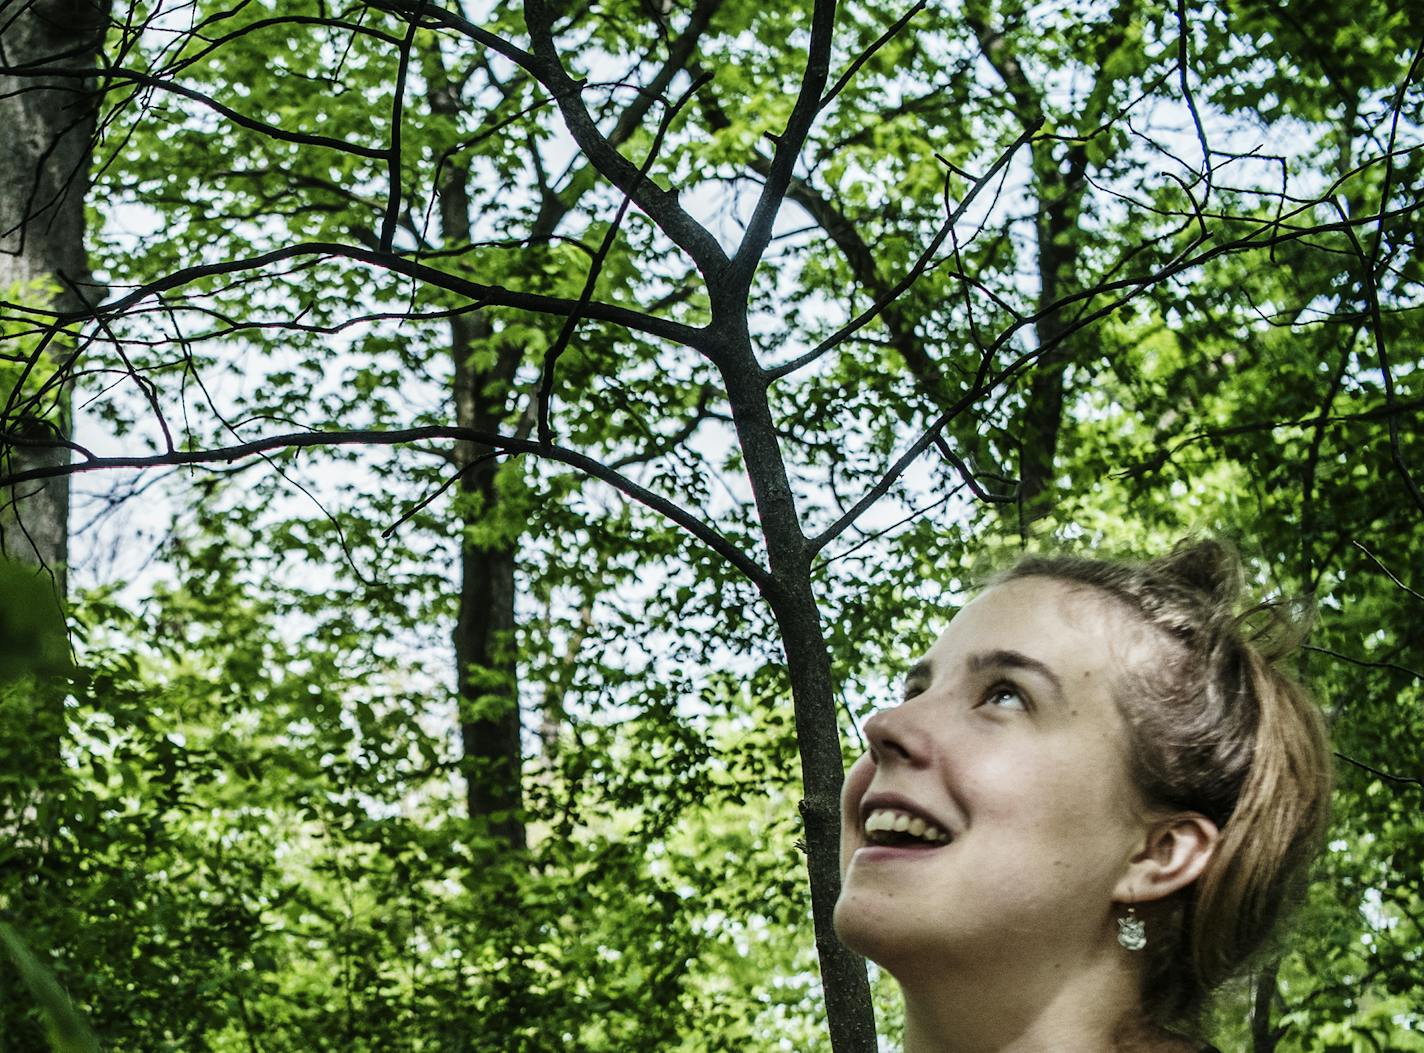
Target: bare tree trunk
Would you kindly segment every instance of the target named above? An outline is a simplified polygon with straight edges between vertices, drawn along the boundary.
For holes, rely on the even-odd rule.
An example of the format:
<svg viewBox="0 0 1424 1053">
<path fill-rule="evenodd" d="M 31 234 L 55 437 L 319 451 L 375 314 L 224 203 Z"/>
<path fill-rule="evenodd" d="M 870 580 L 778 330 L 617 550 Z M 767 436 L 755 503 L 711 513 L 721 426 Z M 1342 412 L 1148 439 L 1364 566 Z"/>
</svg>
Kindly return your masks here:
<svg viewBox="0 0 1424 1053">
<path fill-rule="evenodd" d="M 1252 1053 L 1274 1053 L 1280 1037 L 1280 1031 L 1272 1027 L 1271 1015 L 1274 1000 L 1277 994 L 1277 976 L 1280 962 L 1274 959 L 1262 967 L 1255 983 L 1251 1021 Z"/>
<path fill-rule="evenodd" d="M 1019 429 L 1021 440 L 1019 504 L 1020 532 L 1025 538 L 1033 522 L 1052 511 L 1054 474 L 1064 408 L 1066 371 L 1075 356 L 1071 340 L 1064 335 L 1069 323 L 1062 310 L 1042 315 L 1035 328 L 1039 346 L 1047 349 L 1034 365 Z M 1070 148 L 1066 171 L 1060 171 L 1049 154 L 1051 143 L 1035 144 L 1035 184 L 1041 209 L 1037 224 L 1037 256 L 1040 285 L 1038 310 L 1042 311 L 1073 291 L 1076 283 L 1079 239 L 1078 222 L 1083 190 L 1084 153 L 1081 146 Z"/>
<path fill-rule="evenodd" d="M 515 538 L 504 538 L 492 544 L 476 545 L 470 540 L 475 527 L 500 516 L 497 465 L 490 450 L 460 442 L 455 453 L 464 467 L 460 480 L 461 503 L 460 582 L 454 647 L 468 816 L 488 823 L 488 832 L 504 845 L 521 850 L 527 845 L 522 813 L 522 749 L 515 644 Z M 454 371 L 453 401 L 457 425 L 488 432 L 502 430 L 507 390 L 519 357 L 505 351 L 492 369 L 472 369 L 472 355 L 479 343 L 489 338 L 492 330 L 485 316 L 458 315 L 451 319 L 451 349 Z M 471 238 L 470 203 L 467 170 L 452 164 L 441 188 L 440 206 L 442 233 L 452 243 L 467 244 Z M 440 81 L 431 87 L 432 108 L 449 113 L 459 103 Z"/>
<path fill-rule="evenodd" d="M 828 1027 L 834 1053 L 872 1053 L 878 1046 L 865 962 L 835 937 L 832 914 L 840 891 L 839 854 L 839 799 L 844 773 L 833 675 L 810 576 L 812 552 L 801 526 L 769 407 L 766 380 L 756 362 L 749 339 L 743 334 L 728 351 L 723 376 L 768 552 L 772 583 L 763 589 L 778 623 L 790 678 L 803 786 L 802 814 L 815 939 L 827 1003 Z"/>
<path fill-rule="evenodd" d="M 501 515 L 496 475 L 498 464 L 488 452 L 462 443 L 459 455 L 466 466 L 460 485 L 463 502 L 459 607 L 454 639 L 461 712 L 460 718 L 469 816 L 487 821 L 490 834 L 511 848 L 524 849 L 527 835 L 522 817 L 522 752 L 515 638 L 515 548 L 509 538 L 479 546 L 470 540 L 473 526 Z M 474 334 L 465 330 L 484 328 L 481 320 L 454 320 L 457 424 L 482 431 L 496 431 L 502 405 L 489 405 L 500 382 L 468 368 Z"/>
<path fill-rule="evenodd" d="M 4 145 L 0 152 L 0 298 L 63 310 L 82 310 L 85 298 L 92 299 L 85 249 L 85 204 L 97 105 L 91 84 L 71 78 L 15 75 L 10 71 L 51 64 L 80 69 L 95 63 L 108 19 L 108 0 L 0 0 L 0 129 L 4 129 Z M 61 443 L 70 431 L 70 386 L 54 383 L 43 397 L 27 398 L 48 375 L 67 366 L 63 338 L 53 341 L 29 373 L 25 391 L 14 396 L 14 412 L 0 423 L 0 454 L 6 474 L 68 463 L 69 452 Z M 69 483 L 65 475 L 18 486 L 0 496 L 0 554 L 46 568 L 53 576 L 58 598 L 64 595 L 68 540 Z M 11 401 L 9 384 L 0 396 Z"/>
<path fill-rule="evenodd" d="M 511 847 L 524 848 L 527 838 L 522 818 L 522 727 L 518 701 L 518 669 L 514 644 L 517 534 L 488 547 L 469 544 L 470 527 L 498 516 L 500 499 L 491 449 L 461 443 L 455 452 L 466 469 L 459 483 L 467 511 L 461 551 L 461 581 L 454 643 L 461 708 L 462 750 L 466 771 L 469 816 L 488 820 L 490 833 Z M 460 315 L 451 320 L 455 415 L 458 426 L 493 432 L 502 430 L 510 387 L 523 355 L 520 347 L 502 347 L 491 368 L 472 370 L 470 353 L 493 333 L 485 315 Z M 622 113 L 608 140 L 615 145 L 625 141 L 638 129 L 656 96 L 688 61 L 722 0 L 698 0 L 682 33 L 670 44 L 668 61 L 639 98 Z M 572 174 L 562 193 L 541 185 L 541 205 L 528 236 L 535 245 L 552 235 L 579 200 L 598 181 L 594 167 L 587 164 Z M 448 244 L 465 245 L 472 241 L 471 204 L 468 172 L 453 162 L 442 184 L 439 202 L 442 234 Z M 431 110 L 455 118 L 463 104 L 438 52 L 431 52 L 425 63 Z"/>
</svg>

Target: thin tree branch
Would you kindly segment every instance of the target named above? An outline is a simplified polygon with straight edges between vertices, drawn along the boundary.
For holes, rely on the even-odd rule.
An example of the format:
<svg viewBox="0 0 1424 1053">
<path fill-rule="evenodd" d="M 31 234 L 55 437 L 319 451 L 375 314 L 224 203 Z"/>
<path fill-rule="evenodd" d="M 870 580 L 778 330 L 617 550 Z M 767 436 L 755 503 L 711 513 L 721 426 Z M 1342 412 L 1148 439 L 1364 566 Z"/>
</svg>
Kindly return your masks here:
<svg viewBox="0 0 1424 1053">
<path fill-rule="evenodd" d="M 1352 540 L 1352 545 L 1367 556 L 1374 565 L 1383 573 L 1399 588 L 1415 599 L 1424 602 L 1424 594 L 1406 584 L 1398 577 L 1372 552 L 1357 540 Z"/>
<path fill-rule="evenodd" d="M 1381 373 L 1387 407 L 1392 406 L 1395 398 L 1394 383 L 1387 352 L 1386 336 L 1384 332 L 1375 273 L 1352 226 L 1346 222 L 1343 229 L 1359 262 L 1370 312 L 1374 340 Z M 1394 465 L 1417 508 L 1424 513 L 1424 497 L 1403 456 L 1400 440 L 1397 416 L 1392 414 L 1387 417 L 1391 457 Z M 1349 218 L 1337 198 L 1331 200 L 1343 221 Z M 1381 201 L 1381 210 L 1387 202 Z"/>
<path fill-rule="evenodd" d="M 0 490 L 29 481 L 109 469 L 144 469 L 164 466 L 227 463 L 280 450 L 347 445 L 397 445 L 431 439 L 446 439 L 486 446 L 509 453 L 536 456 L 563 463 L 609 485 L 682 527 L 761 587 L 771 587 L 770 573 L 723 535 L 689 511 L 587 455 L 568 448 L 456 426 L 434 425 L 404 429 L 307 431 L 279 434 L 230 446 L 210 449 L 135 456 L 97 457 L 59 465 L 37 467 L 0 478 Z"/>
<path fill-rule="evenodd" d="M 1395 783 L 1411 785 L 1424 789 L 1424 781 L 1417 777 L 1396 775 L 1382 770 L 1336 750 L 1333 756 L 1351 765 L 1375 776 Z"/>
<path fill-rule="evenodd" d="M 822 93 L 829 75 L 829 65 L 836 10 L 836 0 L 815 0 L 812 12 L 810 41 L 800 89 L 784 130 L 776 139 L 776 147 L 770 168 L 740 245 L 731 264 L 729 295 L 739 301 L 743 299 L 770 240 L 775 220 L 784 200 L 805 140 L 821 107 Z"/>
<path fill-rule="evenodd" d="M 1396 663 L 1361 659 L 1327 648 L 1316 645 L 1302 644 L 1301 650 L 1320 654 L 1361 667 L 1388 670 L 1405 674 L 1419 680 L 1424 680 L 1424 673 Z"/>
<path fill-rule="evenodd" d="M 1404 96 L 1424 57 L 1424 40 L 1421 40 L 1415 51 L 1409 68 L 1398 87 L 1392 107 L 1390 132 L 1385 151 L 1385 172 L 1382 184 L 1379 210 L 1382 216 L 1387 207 L 1395 173 L 1394 162 L 1395 149 Z M 1376 229 L 1368 262 L 1369 269 L 1374 275 L 1383 243 L 1384 225 L 1382 218 Z"/>
<path fill-rule="evenodd" d="M 113 317 L 154 294 L 192 284 L 207 277 L 258 270 L 280 261 L 307 256 L 344 258 L 392 272 L 468 297 L 484 305 L 503 306 L 563 317 L 577 310 L 579 301 L 507 289 L 501 286 L 481 284 L 434 268 L 406 256 L 337 243 L 313 242 L 293 245 L 250 257 L 182 268 L 89 311 L 43 312 L 58 325 L 86 321 L 98 315 Z M 712 345 L 706 331 L 615 305 L 593 301 L 583 307 L 585 317 L 618 325 L 706 352 Z"/>
<path fill-rule="evenodd" d="M 705 278 L 719 279 L 728 264 L 728 258 L 715 237 L 680 205 L 676 193 L 664 190 L 653 181 L 642 177 L 637 166 L 628 161 L 600 131 L 581 98 L 582 82 L 572 78 L 564 68 L 552 36 L 552 14 L 543 0 L 525 0 L 524 10 L 533 48 L 527 68 L 556 99 L 570 134 L 597 171 L 611 182 L 645 212 L 669 239 L 688 254 Z"/>
<path fill-rule="evenodd" d="M 1014 504 L 1019 498 L 1017 490 L 1006 494 L 999 494 L 988 491 L 979 482 L 973 471 L 951 448 L 941 434 L 935 434 L 933 441 L 940 454 L 956 469 L 964 483 L 978 500 L 992 504 Z"/>
<path fill-rule="evenodd" d="M 1380 406 L 1359 412 L 1283 420 L 1259 421 L 1202 430 L 1179 440 L 1153 458 L 1119 470 L 1115 475 L 1121 479 L 1160 469 L 1180 451 L 1195 444 L 1234 436 L 1288 428 L 1303 428 L 1322 429 L 1327 425 L 1381 420 L 1396 416 L 1413 414 L 1424 410 L 1424 397 L 1408 401 Z"/>
<path fill-rule="evenodd" d="M 576 308 L 568 314 L 556 339 L 544 356 L 541 379 L 536 399 L 537 411 L 537 433 L 541 443 L 551 443 L 550 404 L 552 398 L 556 363 L 567 347 L 584 311 L 589 303 L 606 259 L 615 241 L 632 198 L 630 193 L 623 197 L 614 218 L 591 262 Z M 680 98 L 665 110 L 640 172 L 640 182 L 651 168 L 657 157 L 665 137 L 677 115 L 698 90 L 711 78 L 705 74 L 694 79 Z"/>
<path fill-rule="evenodd" d="M 1189 75 L 1189 27 L 1186 10 L 1185 0 L 1176 0 L 1176 17 L 1178 28 L 1178 68 L 1180 88 L 1190 114 L 1202 153 L 1202 177 L 1204 181 L 1203 203 L 1210 197 L 1213 177 L 1212 153 L 1191 87 Z M 1190 190 L 1186 190 L 1188 197 L 1195 203 L 1195 199 Z"/>
<path fill-rule="evenodd" d="M 388 152 L 388 197 L 379 242 L 379 251 L 391 253 L 397 220 L 400 212 L 401 190 L 401 142 L 405 89 L 409 66 L 420 15 L 426 6 L 426 0 L 421 0 L 415 16 L 410 19 L 405 37 L 401 43 L 395 83 L 393 89 L 391 124 Z"/>
<path fill-rule="evenodd" d="M 486 30 L 453 11 L 428 7 L 428 0 L 366 0 L 367 6 L 380 10 L 398 14 L 405 18 L 417 18 L 427 24 L 453 29 L 491 51 L 495 52 L 537 77 L 539 72 L 539 65 L 534 56 L 505 39 Z"/>
<path fill-rule="evenodd" d="M 778 380 L 810 364 L 873 320 L 889 305 L 913 285 L 928 267 L 953 228 L 980 192 L 994 180 L 1020 148 L 1032 138 L 1038 128 L 1030 127 L 1024 129 L 986 172 L 975 181 L 959 204 L 951 210 L 939 230 L 907 274 L 897 283 L 884 291 L 868 309 L 804 354 L 767 372 L 768 380 Z"/>
<path fill-rule="evenodd" d="M 917 0 L 914 6 L 891 26 L 885 32 L 854 60 L 833 86 L 823 97 L 818 106 L 818 112 L 825 109 L 848 85 L 863 65 L 885 45 L 903 30 L 913 18 L 928 6 L 929 0 Z"/>
<path fill-rule="evenodd" d="M 225 117 L 238 126 L 280 141 L 332 150 L 380 161 L 388 156 L 384 147 L 366 147 L 330 137 L 307 133 L 293 132 L 246 115 L 197 90 L 154 75 L 135 70 L 110 67 L 100 71 L 103 77 L 161 90 L 193 100 Z M 0 67 L 0 74 L 19 77 L 63 77 L 88 80 L 95 76 L 95 71 L 60 67 Z"/>
</svg>

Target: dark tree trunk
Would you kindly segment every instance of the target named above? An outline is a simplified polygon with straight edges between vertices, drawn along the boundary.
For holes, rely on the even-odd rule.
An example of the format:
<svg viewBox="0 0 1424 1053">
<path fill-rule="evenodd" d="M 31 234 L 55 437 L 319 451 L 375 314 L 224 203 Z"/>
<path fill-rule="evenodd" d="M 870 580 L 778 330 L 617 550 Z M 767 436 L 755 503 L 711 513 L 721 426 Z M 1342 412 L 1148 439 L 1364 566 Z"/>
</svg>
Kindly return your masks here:
<svg viewBox="0 0 1424 1053">
<path fill-rule="evenodd" d="M 1279 965 L 1278 961 L 1273 960 L 1262 967 L 1255 983 L 1251 1021 L 1252 1053 L 1274 1053 L 1280 1037 L 1280 1031 L 1272 1026 L 1271 1019 L 1273 1004 L 1277 994 L 1277 976 Z"/>
<path fill-rule="evenodd" d="M 462 514 L 461 579 L 454 642 L 458 676 L 462 743 L 469 817 L 486 821 L 491 835 L 516 850 L 525 848 L 526 836 L 522 813 L 522 750 L 515 641 L 515 551 L 513 542 L 496 529 L 499 540 L 487 545 L 471 542 L 472 530 L 501 516 L 496 461 L 486 449 L 462 442 L 456 453 L 467 466 L 460 480 Z M 454 320 L 455 394 L 457 425 L 483 431 L 496 431 L 503 413 L 503 383 L 469 367 L 470 352 L 476 339 L 488 335 L 482 319 Z"/>
<path fill-rule="evenodd" d="M 0 153 L 0 298 L 66 311 L 79 310 L 98 296 L 90 288 L 85 246 L 85 206 L 97 104 L 92 82 L 73 78 L 16 76 L 7 71 L 52 64 L 80 70 L 95 64 L 108 18 L 108 2 L 89 0 L 33 0 L 29 3 L 0 5 L 0 121 L 4 141 Z M 5 474 L 68 463 L 69 455 L 62 442 L 70 432 L 70 385 L 58 382 L 43 398 L 26 400 L 44 378 L 66 368 L 74 346 L 63 336 L 53 341 L 32 371 L 12 416 L 0 423 L 0 454 Z M 9 557 L 47 568 L 54 576 L 57 597 L 63 599 L 68 551 L 69 482 L 64 475 L 21 485 L 0 496 L 0 552 Z M 39 282 L 51 287 L 48 295 L 36 287 Z M 12 393 L 7 387 L 0 396 L 8 401 Z"/>
<path fill-rule="evenodd" d="M 827 994 L 828 1025 L 833 1053 L 872 1053 L 878 1046 L 865 961 L 848 949 L 833 932 L 833 912 L 840 890 L 839 855 L 839 797 L 844 775 L 833 674 L 811 581 L 811 550 L 801 526 L 768 403 L 766 383 L 744 332 L 725 350 L 724 380 L 767 548 L 772 581 L 764 589 L 780 631 L 790 679 L 803 787 L 800 810 L 803 821 L 814 930 L 823 988 Z"/>
<path fill-rule="evenodd" d="M 1041 315 L 1034 329 L 1042 355 L 1034 364 L 1019 425 L 1020 443 L 1019 532 L 1026 541 L 1033 523 L 1051 512 L 1054 505 L 1054 474 L 1066 393 L 1065 386 L 1067 367 L 1085 356 L 1076 336 L 1068 335 L 1074 313 L 1071 307 Z M 1039 208 L 1036 225 L 1040 312 L 1080 288 L 1080 219 L 1086 185 L 1087 155 L 1082 143 L 1068 146 L 1061 161 L 1053 156 L 1054 141 L 1046 140 L 1033 144 L 1033 189 Z M 974 30 L 982 52 L 1004 82 L 1023 126 L 1036 128 L 1044 122 L 1043 96 L 1018 60 L 1008 37 L 981 17 L 970 15 L 966 19 Z M 1117 19 L 1115 30 L 1101 37 L 1096 48 L 1103 62 L 1121 42 L 1128 19 Z"/>
<path fill-rule="evenodd" d="M 475 544 L 471 537 L 500 516 L 497 463 L 488 448 L 460 442 L 455 453 L 464 469 L 460 479 L 461 502 L 460 581 L 454 644 L 467 807 L 470 818 L 487 823 L 488 832 L 504 845 L 521 850 L 527 845 L 522 811 L 522 751 L 515 644 L 515 539 L 497 531 L 494 543 Z M 492 334 L 487 318 L 479 314 L 454 316 L 451 321 L 454 412 L 458 426 L 490 432 L 501 431 L 509 383 L 517 361 L 504 352 L 492 370 L 474 370 L 471 355 Z M 468 172 L 452 165 L 440 189 L 441 232 L 450 243 L 467 244 L 471 236 Z M 449 113 L 459 103 L 438 80 L 431 91 L 432 108 Z"/>
<path fill-rule="evenodd" d="M 1054 475 L 1064 410 L 1066 370 L 1076 357 L 1075 338 L 1065 335 L 1072 317 L 1071 311 L 1059 310 L 1043 315 L 1035 326 L 1038 345 L 1046 349 L 1037 361 L 1031 374 L 1019 430 L 1021 446 L 1019 500 L 1020 532 L 1026 538 L 1033 522 L 1051 513 L 1054 503 Z M 1035 181 L 1040 210 L 1037 226 L 1037 258 L 1040 283 L 1039 310 L 1043 311 L 1076 288 L 1078 257 L 1078 223 L 1083 187 L 1083 163 L 1081 147 L 1070 150 L 1066 172 L 1060 170 L 1048 154 L 1051 144 L 1035 144 Z"/>
</svg>

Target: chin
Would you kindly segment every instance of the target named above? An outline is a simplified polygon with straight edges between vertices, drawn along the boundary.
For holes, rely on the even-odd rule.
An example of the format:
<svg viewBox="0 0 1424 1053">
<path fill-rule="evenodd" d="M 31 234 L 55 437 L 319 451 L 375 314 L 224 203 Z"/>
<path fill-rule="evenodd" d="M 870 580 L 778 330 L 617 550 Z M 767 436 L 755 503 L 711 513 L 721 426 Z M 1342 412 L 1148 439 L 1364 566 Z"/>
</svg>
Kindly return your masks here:
<svg viewBox="0 0 1424 1053">
<path fill-rule="evenodd" d="M 895 960 L 904 957 L 916 935 L 911 931 L 905 931 L 900 918 L 884 904 L 876 902 L 876 897 L 844 888 L 834 911 L 834 928 L 842 943 L 856 953 L 893 973 Z"/>
</svg>

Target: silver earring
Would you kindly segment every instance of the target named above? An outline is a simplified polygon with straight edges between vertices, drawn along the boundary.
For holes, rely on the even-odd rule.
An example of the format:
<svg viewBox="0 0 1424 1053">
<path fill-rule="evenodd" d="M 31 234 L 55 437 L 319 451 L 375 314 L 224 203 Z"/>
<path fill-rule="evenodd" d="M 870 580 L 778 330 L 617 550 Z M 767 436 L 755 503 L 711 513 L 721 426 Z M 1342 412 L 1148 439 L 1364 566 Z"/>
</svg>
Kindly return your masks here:
<svg viewBox="0 0 1424 1053">
<path fill-rule="evenodd" d="M 1116 919 L 1118 928 L 1117 939 L 1120 945 L 1130 951 L 1140 951 L 1147 945 L 1147 939 L 1145 922 L 1137 917 L 1134 906 L 1128 906 L 1126 915 Z"/>
</svg>

